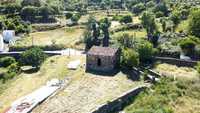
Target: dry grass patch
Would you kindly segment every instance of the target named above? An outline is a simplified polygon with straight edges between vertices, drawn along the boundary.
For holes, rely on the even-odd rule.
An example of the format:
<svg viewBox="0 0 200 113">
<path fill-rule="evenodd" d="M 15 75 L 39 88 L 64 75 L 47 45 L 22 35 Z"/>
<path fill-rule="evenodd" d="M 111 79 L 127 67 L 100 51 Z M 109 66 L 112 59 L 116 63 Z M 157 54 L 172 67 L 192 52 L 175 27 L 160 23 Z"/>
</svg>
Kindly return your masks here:
<svg viewBox="0 0 200 113">
<path fill-rule="evenodd" d="M 0 103 L 2 103 L 2 105 L 0 105 L 0 112 L 1 112 L 10 106 L 12 102 L 19 98 L 32 92 L 40 87 L 46 83 L 47 81 L 52 79 L 53 78 L 64 78 L 67 74 L 69 72 L 67 69 L 67 61 L 68 63 L 70 59 L 74 59 L 77 57 L 71 58 L 69 58 L 65 56 L 53 56 L 55 57 L 50 57 L 42 66 L 40 70 L 40 71 L 31 74 L 23 73 L 21 74 L 16 78 L 8 83 L 7 82 L 8 87 L 7 88 L 0 96 Z"/>
<path fill-rule="evenodd" d="M 184 67 L 178 67 L 175 65 L 165 64 L 166 63 L 162 64 L 158 64 L 155 68 L 154 70 L 165 76 L 171 77 L 186 78 L 190 79 L 194 79 L 198 77 L 198 73 L 194 68 Z"/>
<path fill-rule="evenodd" d="M 46 45 L 51 45 L 52 43 L 68 45 L 74 45 L 76 41 L 80 40 L 81 36 L 82 37 L 84 30 L 84 29 L 79 28 L 75 28 L 71 27 L 73 28 L 61 28 L 53 30 L 40 32 L 31 33 L 29 37 L 26 37 L 18 41 L 17 40 L 17 45 L 22 46 L 31 46 L 32 44 L 32 39 L 33 37 L 33 41 L 34 45 L 41 45 L 39 46 Z"/>
</svg>

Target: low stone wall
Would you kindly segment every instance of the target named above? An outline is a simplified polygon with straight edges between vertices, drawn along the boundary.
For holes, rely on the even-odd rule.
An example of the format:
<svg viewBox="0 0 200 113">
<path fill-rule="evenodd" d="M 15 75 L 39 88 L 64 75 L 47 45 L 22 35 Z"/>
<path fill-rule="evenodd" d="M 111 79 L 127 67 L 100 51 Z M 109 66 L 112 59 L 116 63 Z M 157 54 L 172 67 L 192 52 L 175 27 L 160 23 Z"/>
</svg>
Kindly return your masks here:
<svg viewBox="0 0 200 113">
<path fill-rule="evenodd" d="M 123 110 L 123 107 L 129 104 L 134 98 L 134 96 L 138 95 L 138 94 L 146 88 L 148 87 L 144 85 L 145 86 L 140 86 L 130 90 L 127 92 L 123 94 L 116 99 L 112 101 L 107 103 L 100 106 L 96 109 L 91 112 L 92 113 L 115 113 L 115 112 Z"/>
<path fill-rule="evenodd" d="M 164 63 L 168 63 L 173 65 L 182 66 L 189 67 L 193 67 L 197 65 L 197 61 L 190 61 L 173 58 L 165 57 L 155 57 L 154 60 L 163 62 Z"/>
</svg>

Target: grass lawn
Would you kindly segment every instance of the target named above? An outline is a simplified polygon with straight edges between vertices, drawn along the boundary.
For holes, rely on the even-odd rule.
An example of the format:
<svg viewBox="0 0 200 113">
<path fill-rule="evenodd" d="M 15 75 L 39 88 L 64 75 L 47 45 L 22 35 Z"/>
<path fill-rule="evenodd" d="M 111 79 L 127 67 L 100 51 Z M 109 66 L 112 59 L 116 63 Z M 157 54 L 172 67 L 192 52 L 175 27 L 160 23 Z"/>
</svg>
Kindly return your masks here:
<svg viewBox="0 0 200 113">
<path fill-rule="evenodd" d="M 39 32 L 31 33 L 30 36 L 24 38 L 16 42 L 16 45 L 23 46 L 31 46 L 32 44 L 32 39 L 33 37 L 33 41 L 34 45 L 51 45 L 54 41 L 57 44 L 63 44 L 67 46 L 73 46 L 77 40 L 78 41 L 79 41 L 83 34 L 84 30 L 84 29 L 73 27 L 69 28 L 62 28 L 54 30 L 47 31 L 41 32 Z"/>
<path fill-rule="evenodd" d="M 45 85 L 45 83 L 53 78 L 63 78 L 67 75 L 68 71 L 66 67 L 67 63 L 69 60 L 69 58 L 65 56 L 56 56 L 48 58 L 48 59 L 42 66 L 39 72 L 33 73 L 27 74 L 29 73 L 23 73 L 18 76 L 14 79 L 9 81 L 5 84 L 3 84 L 7 86 L 6 87 L 2 93 L 0 95 L 0 104 L 1 102 L 0 109 L 0 113 L 11 105 L 12 102 L 21 97 L 32 92 L 40 87 L 40 86 Z"/>
</svg>

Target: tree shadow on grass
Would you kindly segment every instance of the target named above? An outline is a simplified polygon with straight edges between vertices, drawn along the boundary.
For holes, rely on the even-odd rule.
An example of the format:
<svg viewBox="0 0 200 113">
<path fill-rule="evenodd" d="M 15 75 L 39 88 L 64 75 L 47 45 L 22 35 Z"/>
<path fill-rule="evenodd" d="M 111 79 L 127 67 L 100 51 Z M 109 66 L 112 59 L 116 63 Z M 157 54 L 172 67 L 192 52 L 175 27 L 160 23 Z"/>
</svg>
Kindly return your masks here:
<svg viewBox="0 0 200 113">
<path fill-rule="evenodd" d="M 90 73 L 94 75 L 96 75 L 99 76 L 97 75 L 102 76 L 106 76 L 110 77 L 108 76 L 112 77 L 116 75 L 116 74 L 120 72 L 120 70 L 119 69 L 115 69 L 115 70 L 105 72 L 101 71 L 87 70 L 86 73 Z"/>
<path fill-rule="evenodd" d="M 121 72 L 127 76 L 127 78 L 133 81 L 140 81 L 140 73 L 130 69 L 124 68 L 120 70 L 122 71 Z"/>
</svg>

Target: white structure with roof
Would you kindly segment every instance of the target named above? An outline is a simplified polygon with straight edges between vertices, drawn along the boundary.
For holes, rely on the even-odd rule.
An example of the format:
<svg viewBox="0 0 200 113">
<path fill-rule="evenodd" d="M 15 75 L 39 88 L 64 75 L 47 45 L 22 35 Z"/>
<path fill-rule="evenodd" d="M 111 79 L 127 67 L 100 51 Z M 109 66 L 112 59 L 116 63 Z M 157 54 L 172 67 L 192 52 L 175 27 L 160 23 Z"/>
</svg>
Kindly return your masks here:
<svg viewBox="0 0 200 113">
<path fill-rule="evenodd" d="M 13 30 L 4 30 L 3 33 L 3 38 L 5 42 L 10 42 L 15 40 L 15 31 Z"/>
<path fill-rule="evenodd" d="M 3 37 L 4 36 L 0 35 L 0 52 L 4 51 L 4 46 Z"/>
</svg>

